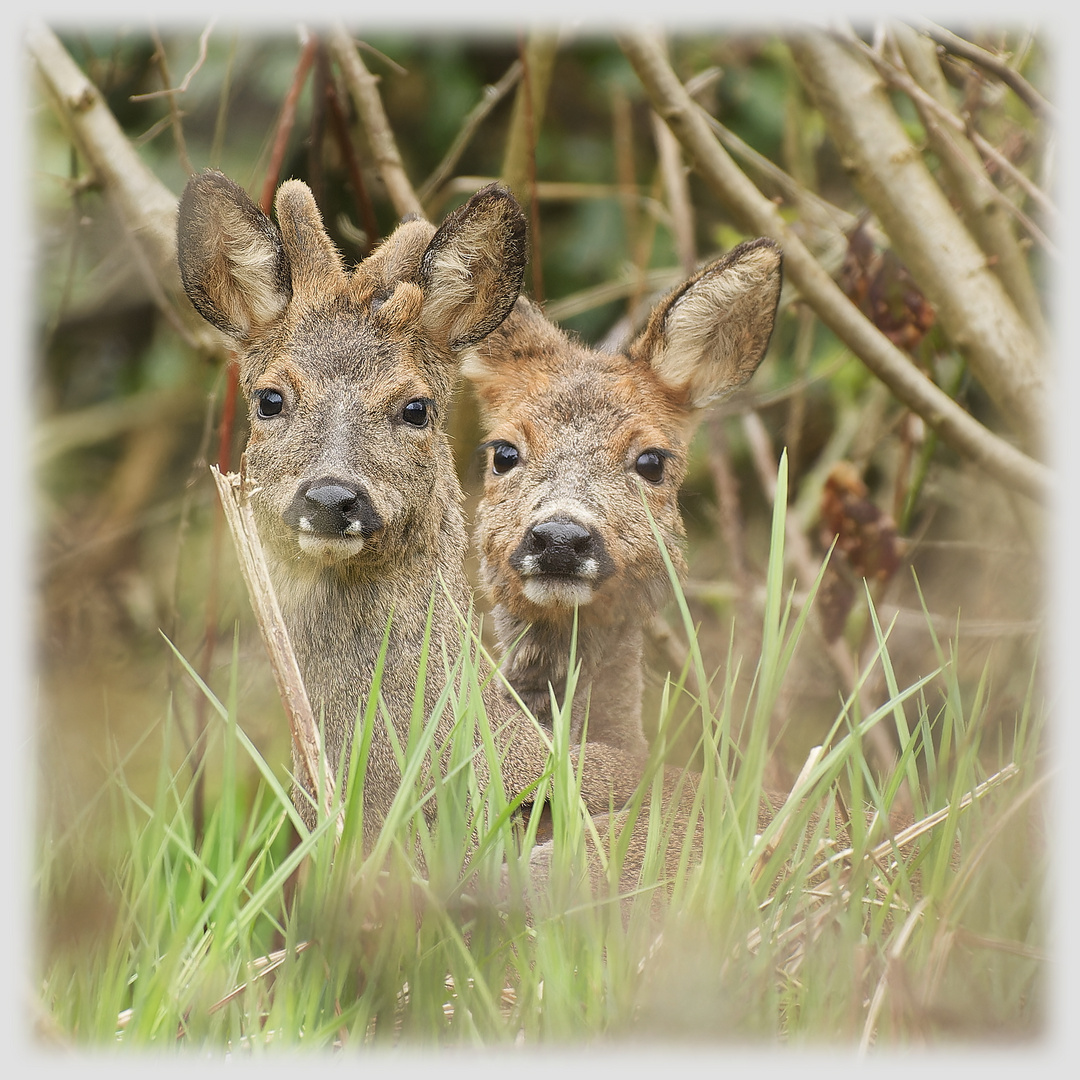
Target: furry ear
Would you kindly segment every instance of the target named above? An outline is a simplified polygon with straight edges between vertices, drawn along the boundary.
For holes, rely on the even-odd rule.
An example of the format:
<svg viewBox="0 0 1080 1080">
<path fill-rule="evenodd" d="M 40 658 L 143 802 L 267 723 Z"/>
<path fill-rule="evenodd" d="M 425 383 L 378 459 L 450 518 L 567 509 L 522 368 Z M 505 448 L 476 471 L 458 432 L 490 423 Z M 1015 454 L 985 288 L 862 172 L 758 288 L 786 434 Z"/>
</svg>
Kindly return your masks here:
<svg viewBox="0 0 1080 1080">
<path fill-rule="evenodd" d="M 342 258 L 325 229 L 321 215 L 310 188 L 301 181 L 293 179 L 284 182 L 279 186 L 275 198 L 275 212 L 291 270 L 293 291 L 299 295 L 318 291 L 321 282 L 345 272 Z"/>
<path fill-rule="evenodd" d="M 418 282 L 424 295 L 420 321 L 425 331 L 435 339 L 443 341 L 455 352 L 477 343 L 501 324 L 513 306 L 521 288 L 527 254 L 525 215 L 509 190 L 493 183 L 481 190 L 447 218 L 432 237 L 422 257 Z"/>
<path fill-rule="evenodd" d="M 764 357 L 773 328 L 781 287 L 781 250 L 772 240 L 762 238 L 742 243 L 689 279 L 654 309 L 642 334 L 629 348 L 631 357 L 651 365 L 659 379 L 692 408 L 698 409 L 719 398 L 728 396 L 752 375 Z"/>
<path fill-rule="evenodd" d="M 246 340 L 256 328 L 271 324 L 282 315 L 292 296 L 292 274 L 280 231 L 258 208 L 240 186 L 216 170 L 207 170 L 189 179 L 180 202 L 177 235 L 178 262 L 185 291 L 197 311 L 209 322 L 235 341 Z"/>
</svg>

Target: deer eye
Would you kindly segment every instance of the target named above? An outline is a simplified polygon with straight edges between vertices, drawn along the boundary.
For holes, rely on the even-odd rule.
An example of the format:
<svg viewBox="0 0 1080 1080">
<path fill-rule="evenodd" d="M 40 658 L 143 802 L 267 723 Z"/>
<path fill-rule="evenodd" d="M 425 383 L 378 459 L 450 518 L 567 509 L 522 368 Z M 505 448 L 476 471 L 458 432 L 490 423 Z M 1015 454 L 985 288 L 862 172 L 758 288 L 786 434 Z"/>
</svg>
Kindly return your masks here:
<svg viewBox="0 0 1080 1080">
<path fill-rule="evenodd" d="M 666 453 L 656 449 L 649 449 L 642 452 L 635 461 L 635 471 L 644 479 L 653 484 L 659 484 L 663 479 Z"/>
<path fill-rule="evenodd" d="M 517 465 L 519 460 L 519 453 L 516 447 L 509 443 L 501 442 L 493 445 L 492 462 L 493 472 L 500 475 L 509 471 Z"/>
<path fill-rule="evenodd" d="M 257 392 L 258 416 L 264 419 L 279 415 L 283 409 L 284 401 L 282 394 L 278 390 L 266 389 Z"/>
<path fill-rule="evenodd" d="M 402 411 L 402 418 L 404 422 L 417 428 L 422 428 L 427 426 L 429 422 L 431 403 L 426 399 L 418 398 L 410 401 L 405 405 Z"/>
</svg>

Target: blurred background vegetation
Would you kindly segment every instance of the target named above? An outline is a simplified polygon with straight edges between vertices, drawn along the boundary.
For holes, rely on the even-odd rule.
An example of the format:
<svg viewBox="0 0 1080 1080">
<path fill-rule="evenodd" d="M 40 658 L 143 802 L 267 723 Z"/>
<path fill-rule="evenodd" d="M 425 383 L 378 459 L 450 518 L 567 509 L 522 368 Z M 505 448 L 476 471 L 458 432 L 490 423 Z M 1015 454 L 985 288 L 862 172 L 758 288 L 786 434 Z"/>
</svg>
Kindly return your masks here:
<svg viewBox="0 0 1080 1080">
<path fill-rule="evenodd" d="M 270 762 L 288 763 L 287 729 L 227 540 L 223 540 L 208 464 L 219 460 L 224 421 L 228 462 L 234 469 L 247 434 L 244 402 L 228 407 L 225 356 L 190 345 L 161 304 L 161 290 L 40 85 L 33 99 L 34 234 L 37 242 L 35 352 L 39 809 L 59 826 L 92 813 L 106 776 L 121 763 L 132 788 L 152 784 L 161 744 L 154 727 L 174 710 L 191 750 L 201 723 L 199 699 L 171 658 L 164 633 L 222 695 L 237 633 L 245 728 Z M 837 533 L 844 542 L 777 716 L 774 782 L 789 785 L 872 642 L 861 578 L 866 575 L 884 623 L 897 618 L 890 646 L 901 686 L 935 665 L 912 569 L 943 639 L 959 628 L 961 678 L 975 683 L 989 661 L 992 685 L 981 721 L 990 731 L 1012 725 L 1028 688 L 1043 623 L 1044 526 L 1040 501 L 1008 489 L 940 440 L 788 288 L 767 359 L 744 393 L 709 412 L 697 438 L 682 503 L 689 535 L 688 594 L 706 652 L 721 669 L 732 637 L 745 682 L 754 668 L 771 507 L 768 481 L 785 446 L 791 469 L 789 522 L 805 546 L 788 541 L 797 594 Z M 377 83 L 408 175 L 435 221 L 484 182 L 510 172 L 521 59 L 549 80 L 532 101 L 536 155 L 515 184 L 533 218 L 533 259 L 525 285 L 554 319 L 591 342 L 617 346 L 693 264 L 719 255 L 748 234 L 693 169 L 664 176 L 662 134 L 640 80 L 616 41 L 604 35 L 379 33 L 365 38 L 360 54 Z M 146 166 L 178 198 L 191 169 L 218 167 L 258 198 L 268 182 L 298 176 L 311 184 L 332 236 L 350 261 L 361 258 L 398 220 L 348 92 L 316 28 L 258 35 L 225 27 L 151 30 L 61 26 L 61 42 L 102 95 Z M 715 32 L 669 39 L 671 65 L 724 130 L 725 144 L 862 309 L 969 413 L 1006 438 L 1010 431 L 859 195 L 781 35 Z M 937 52 L 956 109 L 1034 186 L 1048 186 L 1050 129 L 993 71 L 954 52 Z M 1049 80 L 1043 43 L 1021 29 L 967 29 L 964 34 L 1036 86 Z M 451 426 L 470 506 L 479 488 L 475 405 L 463 387 Z M 63 896 L 49 927 L 54 940 L 85 933 L 103 884 L 73 881 L 65 892 L 80 918 L 65 919 Z M 670 618 L 651 636 L 652 699 L 684 648 Z M 984 155 L 983 166 L 1004 195 L 1049 230 L 1053 222 L 1012 175 Z M 941 168 L 913 101 L 894 88 L 890 99 L 933 172 Z M 1049 277 L 1047 250 L 1010 217 L 1043 305 Z M 273 166 L 275 138 L 293 87 L 300 87 L 280 169 Z M 889 45 L 868 28 L 862 38 L 889 58 Z M 820 213 L 809 216 L 790 184 L 809 194 Z M 457 159 L 440 168 L 461 132 L 468 134 Z M 872 678 L 863 691 L 869 701 L 886 693 Z M 682 182 L 689 211 L 672 199 Z"/>
</svg>

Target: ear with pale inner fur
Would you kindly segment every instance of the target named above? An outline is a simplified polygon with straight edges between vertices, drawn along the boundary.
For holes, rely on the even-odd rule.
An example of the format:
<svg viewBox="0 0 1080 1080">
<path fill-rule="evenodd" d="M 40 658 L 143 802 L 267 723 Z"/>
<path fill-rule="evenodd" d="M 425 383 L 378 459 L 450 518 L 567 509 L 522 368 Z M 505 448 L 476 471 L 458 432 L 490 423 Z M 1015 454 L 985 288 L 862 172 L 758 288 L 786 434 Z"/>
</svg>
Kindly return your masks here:
<svg viewBox="0 0 1080 1080">
<path fill-rule="evenodd" d="M 445 220 L 430 241 L 421 261 L 419 281 L 424 296 L 420 322 L 430 336 L 445 343 L 455 352 L 477 343 L 502 323 L 520 293 L 527 253 L 525 216 L 509 190 L 493 184 L 481 190 Z"/>
<path fill-rule="evenodd" d="M 642 334 L 630 347 L 630 357 L 650 364 L 661 381 L 679 395 L 690 408 L 701 408 L 714 400 L 728 396 L 752 375 L 764 357 L 773 328 L 781 287 L 781 253 L 779 247 L 766 237 L 741 244 L 693 276 L 654 309 Z"/>
<path fill-rule="evenodd" d="M 179 205 L 177 240 L 178 260 L 185 291 L 196 309 L 207 321 L 238 342 L 279 318 L 292 297 L 292 274 L 279 229 L 255 205 L 242 188 L 219 171 L 207 170 L 189 179 Z"/>
<path fill-rule="evenodd" d="M 321 284 L 344 272 L 343 262 L 340 254 L 327 233 L 314 197 L 309 187 L 301 181 L 293 179 L 284 182 L 279 186 L 275 198 L 275 212 L 291 271 L 292 288 L 295 294 L 318 293 Z"/>
</svg>

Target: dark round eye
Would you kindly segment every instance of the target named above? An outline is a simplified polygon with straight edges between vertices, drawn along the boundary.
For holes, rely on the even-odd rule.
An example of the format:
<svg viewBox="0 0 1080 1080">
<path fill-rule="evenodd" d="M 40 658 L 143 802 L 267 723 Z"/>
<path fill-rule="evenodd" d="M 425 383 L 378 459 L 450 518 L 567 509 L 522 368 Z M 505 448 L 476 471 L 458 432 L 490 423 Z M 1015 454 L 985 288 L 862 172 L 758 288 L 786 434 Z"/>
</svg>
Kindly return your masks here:
<svg viewBox="0 0 1080 1080">
<path fill-rule="evenodd" d="M 497 474 L 503 474 L 509 471 L 517 465 L 519 460 L 519 454 L 517 448 L 508 443 L 498 443 L 493 447 L 492 462 L 493 471 Z"/>
<path fill-rule="evenodd" d="M 406 404 L 402 412 L 402 419 L 413 427 L 421 428 L 427 426 L 429 419 L 429 402 L 424 399 L 413 399 Z"/>
<path fill-rule="evenodd" d="M 284 401 L 281 393 L 272 389 L 265 389 L 257 392 L 258 410 L 258 416 L 263 419 L 279 415 L 283 409 Z"/>
<path fill-rule="evenodd" d="M 640 453 L 635 463 L 635 469 L 642 478 L 651 483 L 658 484 L 663 480 L 665 454 L 653 448 Z"/>
</svg>

